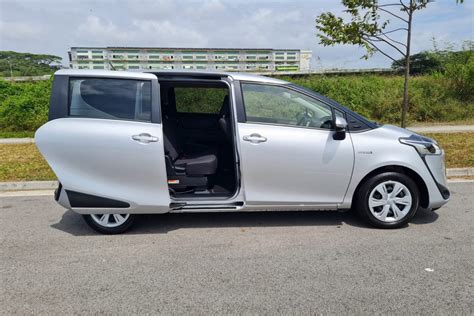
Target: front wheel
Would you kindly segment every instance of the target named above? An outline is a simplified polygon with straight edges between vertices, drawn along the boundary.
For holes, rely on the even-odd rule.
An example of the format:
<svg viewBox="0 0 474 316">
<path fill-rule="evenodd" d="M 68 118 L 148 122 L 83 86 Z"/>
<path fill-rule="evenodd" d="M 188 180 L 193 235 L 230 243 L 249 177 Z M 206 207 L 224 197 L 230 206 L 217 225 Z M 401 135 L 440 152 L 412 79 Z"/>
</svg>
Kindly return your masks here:
<svg viewBox="0 0 474 316">
<path fill-rule="evenodd" d="M 381 228 L 398 228 L 407 224 L 415 214 L 419 206 L 419 191 L 417 186 L 411 178 L 403 174 L 395 172 L 386 172 L 375 176 L 365 181 L 359 189 L 356 198 L 356 207 L 361 217 L 367 221 L 372 225 Z"/>
<path fill-rule="evenodd" d="M 135 215 L 127 214 L 91 214 L 89 215 L 83 215 L 85 222 L 92 228 L 98 232 L 105 234 L 119 234 L 124 232 L 128 230 L 132 225 L 135 219 Z"/>
</svg>

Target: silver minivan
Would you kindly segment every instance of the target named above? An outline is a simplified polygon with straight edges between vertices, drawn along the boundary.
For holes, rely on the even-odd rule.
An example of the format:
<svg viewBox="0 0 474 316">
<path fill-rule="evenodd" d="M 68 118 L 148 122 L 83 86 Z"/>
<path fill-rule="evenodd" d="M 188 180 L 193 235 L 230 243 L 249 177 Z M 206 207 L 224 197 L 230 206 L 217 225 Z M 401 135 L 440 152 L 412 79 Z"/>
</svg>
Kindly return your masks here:
<svg viewBox="0 0 474 316">
<path fill-rule="evenodd" d="M 285 210 L 357 210 L 363 219 L 375 227 L 396 228 L 407 224 L 419 207 L 436 209 L 448 202 L 450 193 L 446 186 L 444 152 L 434 140 L 394 126 L 377 124 L 366 119 L 334 101 L 299 86 L 277 79 L 247 74 L 212 72 L 134 72 L 91 70 L 61 70 L 55 73 L 48 121 L 35 133 L 36 144 L 60 182 L 54 198 L 61 206 L 81 214 L 90 226 L 101 233 L 121 233 L 129 228 L 138 214 L 156 213 Z"/>
</svg>

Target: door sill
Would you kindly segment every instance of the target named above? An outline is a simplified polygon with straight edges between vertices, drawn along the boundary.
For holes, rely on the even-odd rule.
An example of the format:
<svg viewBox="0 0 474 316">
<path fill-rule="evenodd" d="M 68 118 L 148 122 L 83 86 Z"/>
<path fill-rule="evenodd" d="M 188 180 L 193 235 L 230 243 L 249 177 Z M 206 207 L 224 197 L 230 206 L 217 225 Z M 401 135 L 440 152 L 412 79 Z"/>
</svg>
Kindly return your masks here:
<svg viewBox="0 0 474 316">
<path fill-rule="evenodd" d="M 200 204 L 186 203 L 174 202 L 170 204 L 170 213 L 174 213 L 205 212 L 229 212 L 241 210 L 245 204 L 242 202 L 236 202 L 221 204 Z"/>
</svg>

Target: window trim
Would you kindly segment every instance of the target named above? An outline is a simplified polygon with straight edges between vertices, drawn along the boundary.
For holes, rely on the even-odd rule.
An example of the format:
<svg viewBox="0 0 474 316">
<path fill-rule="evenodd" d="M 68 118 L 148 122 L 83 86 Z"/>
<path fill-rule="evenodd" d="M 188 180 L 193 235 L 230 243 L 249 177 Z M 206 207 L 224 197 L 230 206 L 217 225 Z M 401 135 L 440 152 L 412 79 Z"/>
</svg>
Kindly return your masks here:
<svg viewBox="0 0 474 316">
<path fill-rule="evenodd" d="M 243 106 L 243 119 L 244 119 L 242 123 L 252 124 L 271 125 L 282 127 L 302 128 L 306 129 L 317 130 L 331 131 L 335 131 L 334 125 L 335 119 L 335 108 L 334 106 L 315 97 L 296 89 L 292 88 L 292 86 L 287 84 L 282 84 L 268 83 L 248 81 L 240 81 L 240 92 L 242 97 L 241 101 Z M 268 86 L 284 88 L 301 94 L 311 99 L 316 100 L 321 103 L 327 106 L 331 109 L 331 112 L 333 127 L 330 129 L 315 127 L 311 127 L 294 125 L 273 123 L 259 122 L 255 122 L 247 120 L 247 115 L 244 97 L 243 92 L 244 94 L 243 84 L 251 84 Z M 344 113 L 345 115 L 345 111 L 341 111 Z"/>
<path fill-rule="evenodd" d="M 140 123 L 161 123 L 161 118 L 159 112 L 157 118 L 154 117 L 157 115 L 155 108 L 154 98 L 156 97 L 155 92 L 154 80 L 147 79 L 125 78 L 98 77 L 81 76 L 68 76 L 67 81 L 67 96 L 66 113 L 66 117 L 73 118 L 82 118 L 103 120 L 126 121 L 136 122 Z M 77 80 L 80 79 L 92 79 L 115 80 L 128 80 L 135 81 L 150 82 L 150 87 L 151 91 L 150 96 L 151 100 L 150 101 L 151 110 L 150 115 L 150 120 L 144 121 L 134 119 L 114 118 L 100 118 L 90 117 L 78 115 L 71 115 L 70 111 L 71 105 L 71 101 L 72 96 L 70 86 L 71 88 L 71 80 Z M 159 88 L 158 90 L 158 101 L 159 99 Z M 158 112 L 160 106 L 158 103 Z M 156 118 L 160 121 L 156 122 Z"/>
</svg>

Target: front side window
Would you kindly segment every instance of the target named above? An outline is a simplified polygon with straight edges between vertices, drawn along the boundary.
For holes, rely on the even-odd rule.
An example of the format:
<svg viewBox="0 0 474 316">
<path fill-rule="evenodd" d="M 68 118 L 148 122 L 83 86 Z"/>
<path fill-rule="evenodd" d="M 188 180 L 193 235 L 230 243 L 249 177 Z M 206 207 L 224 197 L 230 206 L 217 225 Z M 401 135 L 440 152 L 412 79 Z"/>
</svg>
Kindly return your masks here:
<svg viewBox="0 0 474 316">
<path fill-rule="evenodd" d="M 242 88 L 247 122 L 251 122 L 317 128 L 332 129 L 332 112 L 331 107 L 305 95 L 285 87 L 269 85 L 243 83 Z"/>
<path fill-rule="evenodd" d="M 107 119 L 132 120 L 151 122 L 151 81 L 120 79 L 84 78 L 71 78 L 69 84 L 69 115 L 73 117 L 81 117 Z"/>
</svg>

